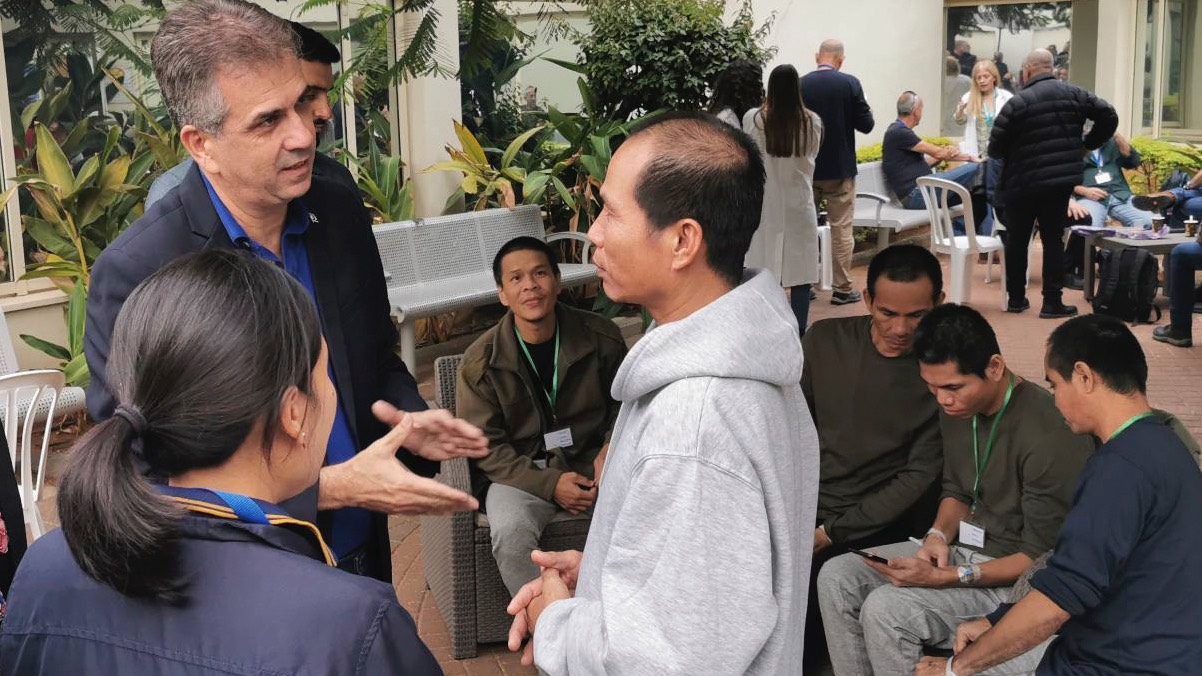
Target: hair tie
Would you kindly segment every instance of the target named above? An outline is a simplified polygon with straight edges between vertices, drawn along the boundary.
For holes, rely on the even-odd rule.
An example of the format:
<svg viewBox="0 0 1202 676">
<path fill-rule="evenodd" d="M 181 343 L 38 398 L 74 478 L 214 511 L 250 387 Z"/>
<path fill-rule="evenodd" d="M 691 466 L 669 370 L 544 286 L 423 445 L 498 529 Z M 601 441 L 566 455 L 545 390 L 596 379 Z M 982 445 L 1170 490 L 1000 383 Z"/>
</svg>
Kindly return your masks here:
<svg viewBox="0 0 1202 676">
<path fill-rule="evenodd" d="M 128 423 L 136 437 L 140 437 L 145 433 L 148 423 L 142 413 L 132 406 L 120 405 L 115 410 L 113 415 L 122 419 Z"/>
</svg>

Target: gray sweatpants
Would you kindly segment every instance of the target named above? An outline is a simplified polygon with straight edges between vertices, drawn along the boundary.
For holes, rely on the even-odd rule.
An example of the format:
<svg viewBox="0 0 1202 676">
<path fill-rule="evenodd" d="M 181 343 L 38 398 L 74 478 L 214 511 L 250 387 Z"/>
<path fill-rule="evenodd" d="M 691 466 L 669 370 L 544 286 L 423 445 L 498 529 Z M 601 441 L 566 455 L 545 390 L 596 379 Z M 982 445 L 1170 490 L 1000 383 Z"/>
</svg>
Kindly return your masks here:
<svg viewBox="0 0 1202 676">
<path fill-rule="evenodd" d="M 492 550 L 503 581 L 512 596 L 524 585 L 539 576 L 540 570 L 530 559 L 531 552 L 537 548 L 542 532 L 561 509 L 556 503 L 548 501 L 518 488 L 493 483 L 489 488 L 486 497 L 486 509 L 489 522 Z"/>
<path fill-rule="evenodd" d="M 988 614 L 1006 599 L 1010 587 L 934 589 L 892 586 L 886 578 L 868 567 L 858 555 L 846 554 L 828 561 L 820 571 L 817 584 L 819 602 L 835 676 L 888 676 L 912 674 L 925 646 L 949 649 L 953 647 L 956 627 L 963 621 Z M 907 542 L 873 548 L 873 552 L 890 559 L 915 556 L 919 546 Z M 950 553 L 951 564 L 982 563 L 992 558 L 954 545 Z M 1017 671 L 989 671 L 998 674 L 1026 673 L 1034 670 L 1042 651 L 1028 669 Z"/>
</svg>

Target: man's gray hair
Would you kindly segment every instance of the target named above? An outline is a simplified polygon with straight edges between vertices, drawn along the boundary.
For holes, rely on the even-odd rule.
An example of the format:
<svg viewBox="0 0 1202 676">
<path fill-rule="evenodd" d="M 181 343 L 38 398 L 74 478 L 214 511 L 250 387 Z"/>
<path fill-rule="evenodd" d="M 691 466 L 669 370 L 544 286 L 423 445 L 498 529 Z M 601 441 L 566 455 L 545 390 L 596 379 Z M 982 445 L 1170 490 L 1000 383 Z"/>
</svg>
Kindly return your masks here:
<svg viewBox="0 0 1202 676">
<path fill-rule="evenodd" d="M 176 126 L 192 125 L 205 132 L 216 134 L 221 128 L 229 108 L 217 86 L 217 77 L 222 70 L 238 72 L 295 55 L 298 50 L 297 40 L 289 24 L 262 8 L 243 0 L 192 0 L 167 15 L 152 41 L 151 57 L 156 79 Z"/>
<path fill-rule="evenodd" d="M 826 39 L 820 44 L 819 53 L 828 54 L 840 57 L 844 55 L 844 46 L 843 42 L 837 39 Z"/>
<path fill-rule="evenodd" d="M 920 103 L 921 99 L 915 92 L 907 90 L 899 96 L 896 107 L 898 116 L 902 117 L 910 115 Z"/>
</svg>

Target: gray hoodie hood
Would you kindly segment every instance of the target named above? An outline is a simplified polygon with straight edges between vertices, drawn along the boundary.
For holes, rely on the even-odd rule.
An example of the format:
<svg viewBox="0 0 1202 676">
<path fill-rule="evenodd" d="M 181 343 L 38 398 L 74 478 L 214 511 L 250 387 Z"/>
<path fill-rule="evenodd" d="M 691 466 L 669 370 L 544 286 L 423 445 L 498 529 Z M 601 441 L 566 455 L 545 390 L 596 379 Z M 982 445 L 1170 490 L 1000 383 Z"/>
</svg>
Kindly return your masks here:
<svg viewBox="0 0 1202 676">
<path fill-rule="evenodd" d="M 802 350 L 795 318 L 782 290 L 772 275 L 764 270 L 747 270 L 742 283 L 712 303 L 682 320 L 651 328 L 631 349 L 616 375 L 611 394 L 619 401 L 635 400 L 668 384 L 685 378 L 704 377 L 748 379 L 779 386 L 799 383 L 802 375 Z"/>
</svg>

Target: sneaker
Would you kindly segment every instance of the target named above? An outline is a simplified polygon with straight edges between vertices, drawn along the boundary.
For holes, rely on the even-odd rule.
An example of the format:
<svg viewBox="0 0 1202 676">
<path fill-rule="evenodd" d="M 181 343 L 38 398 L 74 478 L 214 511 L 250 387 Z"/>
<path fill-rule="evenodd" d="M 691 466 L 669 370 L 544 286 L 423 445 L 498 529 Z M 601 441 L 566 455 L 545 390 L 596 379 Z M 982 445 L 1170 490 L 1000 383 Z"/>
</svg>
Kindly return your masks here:
<svg viewBox="0 0 1202 676">
<path fill-rule="evenodd" d="M 1019 313 L 1024 312 L 1030 308 L 1030 302 L 1025 298 L 1019 303 L 1015 304 L 1013 300 L 1009 302 L 1006 308 L 1006 312 L 1013 313 Z"/>
<path fill-rule="evenodd" d="M 1157 341 L 1180 347 L 1192 347 L 1192 333 L 1185 331 L 1180 331 L 1175 329 L 1170 325 L 1156 327 L 1153 331 L 1153 339 Z"/>
<path fill-rule="evenodd" d="M 836 305 L 843 305 L 860 302 L 862 298 L 861 294 L 854 290 L 848 292 L 832 291 L 831 304 Z"/>
<path fill-rule="evenodd" d="M 1062 303 L 1051 304 L 1046 302 L 1042 307 L 1038 317 L 1046 319 L 1051 318 L 1065 318 L 1074 316 L 1078 314 L 1078 308 L 1074 306 L 1066 305 Z"/>
<path fill-rule="evenodd" d="M 1065 274 L 1062 287 L 1074 290 L 1083 290 L 1084 281 L 1082 277 L 1074 274 Z"/>
<path fill-rule="evenodd" d="M 1168 207 L 1172 206 L 1175 201 L 1174 194 L 1167 192 L 1160 192 L 1151 194 L 1135 196 L 1132 200 L 1132 206 L 1137 209 L 1148 211 L 1159 212 Z"/>
</svg>

